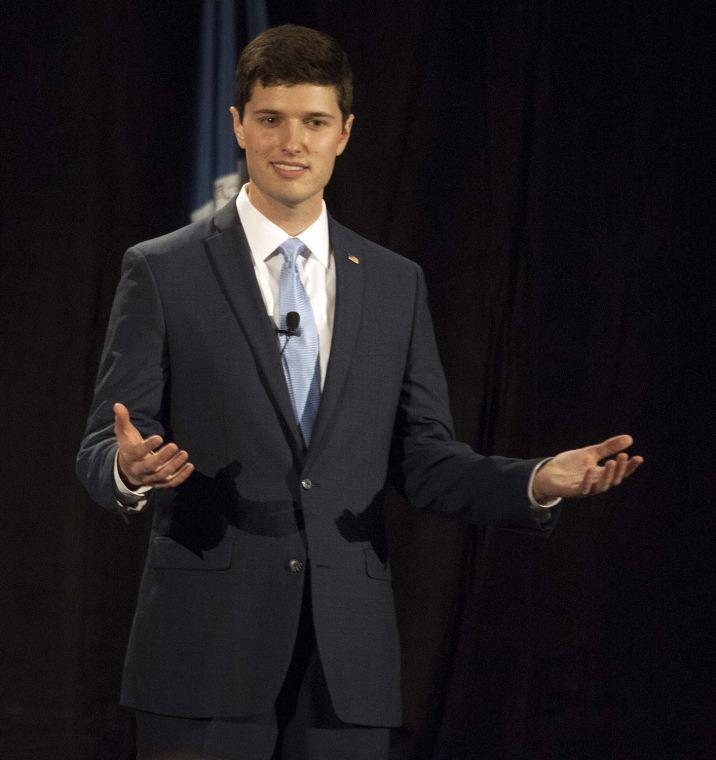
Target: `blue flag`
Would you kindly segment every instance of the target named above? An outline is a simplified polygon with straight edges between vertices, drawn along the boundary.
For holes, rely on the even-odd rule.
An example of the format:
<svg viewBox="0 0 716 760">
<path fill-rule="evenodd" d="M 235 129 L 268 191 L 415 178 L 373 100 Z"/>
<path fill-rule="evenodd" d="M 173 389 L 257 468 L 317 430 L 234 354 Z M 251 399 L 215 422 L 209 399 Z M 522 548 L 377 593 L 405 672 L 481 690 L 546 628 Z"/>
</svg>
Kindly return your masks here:
<svg viewBox="0 0 716 760">
<path fill-rule="evenodd" d="M 238 150 L 233 133 L 229 109 L 232 104 L 234 71 L 240 42 L 241 47 L 268 27 L 266 4 L 264 0 L 204 0 L 202 18 L 199 84 L 196 119 L 196 141 L 191 202 L 191 220 L 195 221 L 212 215 L 235 195 L 247 177 L 244 161 L 238 159 Z"/>
</svg>

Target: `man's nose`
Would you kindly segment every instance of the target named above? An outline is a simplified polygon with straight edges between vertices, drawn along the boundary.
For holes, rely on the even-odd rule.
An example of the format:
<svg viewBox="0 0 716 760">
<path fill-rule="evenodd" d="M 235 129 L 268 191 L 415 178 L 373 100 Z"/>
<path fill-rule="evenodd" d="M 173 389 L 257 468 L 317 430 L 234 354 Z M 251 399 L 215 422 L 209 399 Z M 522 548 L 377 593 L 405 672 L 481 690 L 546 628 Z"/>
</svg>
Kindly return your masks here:
<svg viewBox="0 0 716 760">
<path fill-rule="evenodd" d="M 285 152 L 293 154 L 301 152 L 303 148 L 303 133 L 304 127 L 302 123 L 298 122 L 291 122 L 286 122 L 284 132 L 282 136 L 282 148 Z"/>
</svg>

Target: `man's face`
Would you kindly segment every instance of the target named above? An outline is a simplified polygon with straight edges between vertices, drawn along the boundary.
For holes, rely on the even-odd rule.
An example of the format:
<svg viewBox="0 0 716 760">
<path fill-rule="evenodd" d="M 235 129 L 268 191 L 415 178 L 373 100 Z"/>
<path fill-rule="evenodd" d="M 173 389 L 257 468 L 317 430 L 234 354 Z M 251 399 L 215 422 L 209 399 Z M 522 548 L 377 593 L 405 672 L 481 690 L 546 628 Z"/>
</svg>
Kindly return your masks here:
<svg viewBox="0 0 716 760">
<path fill-rule="evenodd" d="M 250 196 L 253 203 L 270 218 L 272 212 L 294 209 L 318 216 L 323 191 L 331 176 L 336 158 L 346 148 L 354 116 L 350 115 L 344 125 L 335 87 L 311 84 L 264 86 L 258 81 L 253 87 L 250 99 L 245 106 L 243 119 L 239 119 L 238 111 L 232 108 L 235 135 L 240 146 L 245 150 L 250 182 Z"/>
</svg>

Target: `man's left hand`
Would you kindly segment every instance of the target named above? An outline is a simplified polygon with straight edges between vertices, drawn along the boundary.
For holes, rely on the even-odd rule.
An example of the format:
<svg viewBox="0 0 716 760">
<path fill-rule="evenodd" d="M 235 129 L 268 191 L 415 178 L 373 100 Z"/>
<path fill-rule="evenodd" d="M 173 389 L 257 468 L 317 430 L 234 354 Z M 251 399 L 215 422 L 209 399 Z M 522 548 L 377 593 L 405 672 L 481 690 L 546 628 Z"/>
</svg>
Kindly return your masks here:
<svg viewBox="0 0 716 760">
<path fill-rule="evenodd" d="M 644 460 L 641 456 L 630 457 L 623 450 L 632 445 L 633 441 L 632 437 L 626 434 L 609 438 L 601 443 L 560 453 L 542 467 L 536 473 L 533 485 L 534 498 L 541 504 L 557 497 L 577 498 L 604 492 L 619 484 L 633 473 Z M 601 460 L 611 457 L 618 455 L 600 464 Z"/>
</svg>

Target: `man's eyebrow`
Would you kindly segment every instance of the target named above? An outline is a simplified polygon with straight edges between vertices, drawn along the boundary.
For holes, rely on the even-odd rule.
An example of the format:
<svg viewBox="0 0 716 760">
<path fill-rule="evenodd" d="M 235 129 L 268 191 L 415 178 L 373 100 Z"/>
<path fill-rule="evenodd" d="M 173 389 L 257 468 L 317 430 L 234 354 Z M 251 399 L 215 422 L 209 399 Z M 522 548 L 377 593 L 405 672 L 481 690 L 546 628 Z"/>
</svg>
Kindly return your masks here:
<svg viewBox="0 0 716 760">
<path fill-rule="evenodd" d="M 315 111 L 311 112 L 303 113 L 303 118 L 311 119 L 314 118 L 320 118 L 335 119 L 335 116 L 331 113 L 319 111 Z M 259 115 L 280 115 L 281 111 L 274 109 L 264 108 L 262 109 L 257 109 L 252 113 Z"/>
</svg>

